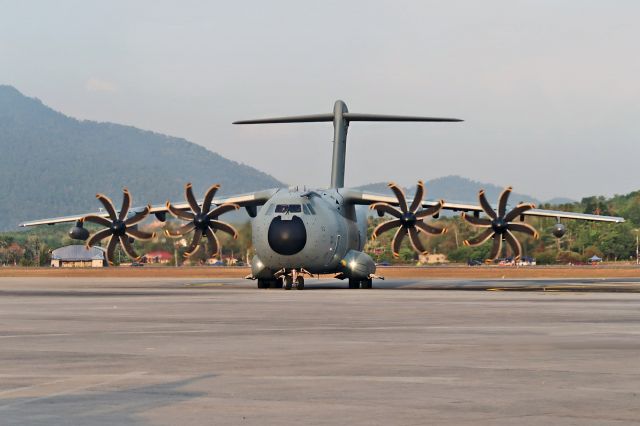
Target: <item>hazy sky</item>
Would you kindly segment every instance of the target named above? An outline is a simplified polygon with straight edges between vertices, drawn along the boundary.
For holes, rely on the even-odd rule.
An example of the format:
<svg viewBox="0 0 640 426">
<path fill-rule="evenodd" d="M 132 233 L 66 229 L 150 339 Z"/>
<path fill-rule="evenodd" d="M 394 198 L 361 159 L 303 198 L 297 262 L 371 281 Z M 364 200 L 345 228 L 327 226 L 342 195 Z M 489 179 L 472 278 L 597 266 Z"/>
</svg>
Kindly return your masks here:
<svg viewBox="0 0 640 426">
<path fill-rule="evenodd" d="M 348 140 L 346 185 L 393 180 L 403 184 L 453 174 L 502 185 L 512 184 L 517 191 L 541 198 L 623 193 L 640 188 L 640 2 L 636 1 L 320 1 L 191 2 L 187 1 L 0 1 L 0 84 L 10 84 L 64 113 L 78 118 L 127 124 L 186 138 L 230 158 L 265 171 L 286 182 L 320 186 L 329 184 L 332 134 L 331 123 L 249 126 L 231 126 L 234 120 L 280 115 L 330 112 L 335 99 L 343 99 L 352 112 L 425 115 L 464 118 L 465 123 L 352 123 Z"/>
</svg>

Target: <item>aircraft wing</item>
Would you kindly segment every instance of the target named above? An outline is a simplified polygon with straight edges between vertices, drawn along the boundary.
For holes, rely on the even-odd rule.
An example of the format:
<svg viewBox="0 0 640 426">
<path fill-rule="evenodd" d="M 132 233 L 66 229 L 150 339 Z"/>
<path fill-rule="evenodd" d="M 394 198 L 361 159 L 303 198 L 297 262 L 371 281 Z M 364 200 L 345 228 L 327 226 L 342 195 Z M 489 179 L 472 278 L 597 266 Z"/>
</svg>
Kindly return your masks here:
<svg viewBox="0 0 640 426">
<path fill-rule="evenodd" d="M 217 205 L 228 203 L 237 204 L 241 207 L 256 207 L 262 205 L 274 194 L 279 190 L 277 189 L 269 189 L 250 193 L 214 198 L 212 202 Z M 52 225 L 60 223 L 67 223 L 79 220 L 88 215 L 95 215 L 107 218 L 109 214 L 103 210 L 97 212 L 89 212 L 82 214 L 33 220 L 24 222 L 19 225 L 21 227 L 28 227 L 40 225 Z M 150 214 L 159 214 L 167 212 L 167 208 L 166 204 L 150 205 Z M 176 203 L 170 203 L 179 210 L 189 210 L 189 204 L 185 201 L 181 201 Z M 130 209 L 130 215 L 143 210 L 147 206 L 139 206 Z M 202 205 L 204 199 L 199 199 L 197 204 Z"/>
<path fill-rule="evenodd" d="M 523 213 L 523 216 L 527 216 L 546 217 L 564 219 L 584 220 L 598 222 L 621 223 L 625 222 L 624 217 L 608 216 L 540 209 L 534 208 Z M 365 192 L 351 189 L 348 189 L 341 192 L 346 202 L 354 204 L 365 205 L 381 202 L 387 203 L 391 205 L 398 206 L 398 200 L 394 197 Z M 475 204 L 450 202 L 444 201 L 442 208 L 444 210 L 449 210 L 455 212 L 462 212 L 483 213 L 482 206 Z M 422 202 L 422 207 L 425 208 L 437 205 L 439 201 L 430 201 L 426 200 Z M 497 206 L 493 207 L 497 210 Z"/>
</svg>

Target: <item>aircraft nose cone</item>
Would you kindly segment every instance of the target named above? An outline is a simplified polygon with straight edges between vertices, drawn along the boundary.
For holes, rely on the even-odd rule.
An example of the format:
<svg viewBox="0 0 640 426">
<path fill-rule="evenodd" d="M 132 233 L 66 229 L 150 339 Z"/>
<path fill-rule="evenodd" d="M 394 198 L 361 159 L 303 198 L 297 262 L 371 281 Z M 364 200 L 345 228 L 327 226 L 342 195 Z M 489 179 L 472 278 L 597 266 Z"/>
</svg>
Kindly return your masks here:
<svg viewBox="0 0 640 426">
<path fill-rule="evenodd" d="M 283 255 L 292 255 L 298 253 L 305 247 L 307 238 L 306 229 L 302 220 L 295 215 L 291 220 L 282 220 L 280 216 L 273 219 L 269 227 L 268 234 L 268 242 L 271 248 L 277 253 Z"/>
</svg>

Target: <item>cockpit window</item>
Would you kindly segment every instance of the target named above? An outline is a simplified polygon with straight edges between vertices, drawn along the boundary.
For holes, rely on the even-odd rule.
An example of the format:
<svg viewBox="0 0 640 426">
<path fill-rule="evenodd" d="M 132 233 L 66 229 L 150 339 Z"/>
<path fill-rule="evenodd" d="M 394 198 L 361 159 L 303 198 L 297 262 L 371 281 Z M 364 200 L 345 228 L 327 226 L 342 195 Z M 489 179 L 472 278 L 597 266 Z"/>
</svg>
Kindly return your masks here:
<svg viewBox="0 0 640 426">
<path fill-rule="evenodd" d="M 283 214 L 292 213 L 301 213 L 302 211 L 302 206 L 299 204 L 278 204 L 275 209 L 275 213 L 285 213 Z"/>
</svg>

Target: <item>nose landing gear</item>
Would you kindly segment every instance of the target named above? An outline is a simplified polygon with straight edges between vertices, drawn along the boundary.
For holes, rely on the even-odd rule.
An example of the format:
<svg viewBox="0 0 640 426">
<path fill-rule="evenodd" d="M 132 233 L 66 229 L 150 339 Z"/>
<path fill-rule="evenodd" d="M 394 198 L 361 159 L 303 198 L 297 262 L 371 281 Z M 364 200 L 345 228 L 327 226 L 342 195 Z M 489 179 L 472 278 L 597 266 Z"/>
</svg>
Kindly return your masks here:
<svg viewBox="0 0 640 426">
<path fill-rule="evenodd" d="M 299 270 L 293 269 L 289 272 L 281 271 L 280 274 L 277 274 L 282 283 L 282 287 L 286 290 L 290 290 L 295 287 L 295 289 L 299 290 L 303 290 L 305 285 L 304 278 L 304 274 L 311 274 L 302 268 Z"/>
</svg>

